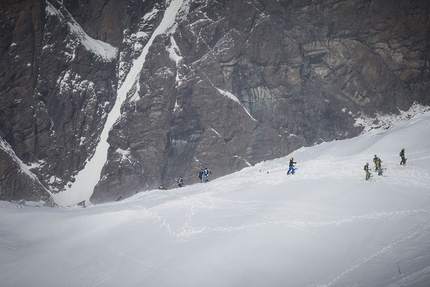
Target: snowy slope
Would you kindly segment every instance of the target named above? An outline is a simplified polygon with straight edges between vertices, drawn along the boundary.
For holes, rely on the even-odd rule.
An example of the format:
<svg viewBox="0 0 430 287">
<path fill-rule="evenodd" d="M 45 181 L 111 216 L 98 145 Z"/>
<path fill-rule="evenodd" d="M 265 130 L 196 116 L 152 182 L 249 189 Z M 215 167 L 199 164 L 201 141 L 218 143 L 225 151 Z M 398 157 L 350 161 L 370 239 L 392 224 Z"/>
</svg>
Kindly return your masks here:
<svg viewBox="0 0 430 287">
<path fill-rule="evenodd" d="M 292 154 L 297 162 L 298 169 L 295 176 L 286 176 L 288 157 L 262 163 L 205 184 L 192 184 L 180 189 L 143 192 L 123 201 L 84 208 L 35 208 L 0 202 L 0 282 L 5 286 L 412 286 L 430 286 L 430 111 L 406 121 L 399 122 L 390 128 L 375 130 L 354 139 L 332 142 L 298 150 Z M 363 167 L 366 162 L 372 163 L 374 153 L 381 158 L 386 169 L 383 176 L 374 175 L 369 183 L 365 181 Z M 405 167 L 399 166 L 400 158 L 398 154 L 401 148 L 405 148 L 409 164 Z"/>
</svg>

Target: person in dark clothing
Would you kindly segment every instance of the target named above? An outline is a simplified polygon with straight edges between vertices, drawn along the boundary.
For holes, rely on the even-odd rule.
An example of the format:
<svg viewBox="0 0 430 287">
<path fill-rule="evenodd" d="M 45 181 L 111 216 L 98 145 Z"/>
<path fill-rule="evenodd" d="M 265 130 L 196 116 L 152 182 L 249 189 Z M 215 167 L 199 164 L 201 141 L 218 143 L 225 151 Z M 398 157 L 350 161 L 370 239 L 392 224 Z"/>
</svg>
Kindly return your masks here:
<svg viewBox="0 0 430 287">
<path fill-rule="evenodd" d="M 181 176 L 180 179 L 177 180 L 177 183 L 179 187 L 183 187 L 184 183 L 183 185 L 183 179 Z"/>
<path fill-rule="evenodd" d="M 212 174 L 210 170 L 206 167 L 203 172 L 204 174 L 204 182 L 208 182 L 209 180 L 209 175 Z"/>
<path fill-rule="evenodd" d="M 370 163 L 365 163 L 367 164 L 364 166 L 364 169 L 366 173 L 366 181 L 369 180 L 370 180 L 369 164 Z"/>
<path fill-rule="evenodd" d="M 290 174 L 294 175 L 295 171 L 294 164 L 296 164 L 296 162 L 295 162 L 293 157 L 291 157 L 289 163 L 289 168 L 287 172 L 287 175 L 291 175 Z"/>
<path fill-rule="evenodd" d="M 403 147 L 402 149 L 399 154 L 399 155 L 401 158 L 400 166 L 401 165 L 406 165 L 405 150 Z"/>
<path fill-rule="evenodd" d="M 378 158 L 376 154 L 373 159 L 373 161 L 375 165 L 375 172 L 379 172 L 377 171 L 382 168 L 381 163 L 382 165 L 382 161 L 379 157 Z"/>
</svg>

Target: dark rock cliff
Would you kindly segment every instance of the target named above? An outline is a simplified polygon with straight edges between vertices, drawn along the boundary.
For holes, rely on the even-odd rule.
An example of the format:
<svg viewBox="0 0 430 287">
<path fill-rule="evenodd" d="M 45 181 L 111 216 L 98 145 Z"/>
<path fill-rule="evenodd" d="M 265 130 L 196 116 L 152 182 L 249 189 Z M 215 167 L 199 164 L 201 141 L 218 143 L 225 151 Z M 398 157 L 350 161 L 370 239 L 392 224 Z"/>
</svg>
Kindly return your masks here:
<svg viewBox="0 0 430 287">
<path fill-rule="evenodd" d="M 142 52 L 147 49 L 145 61 L 139 67 L 138 82 L 131 87 L 121 108 L 121 115 L 110 130 L 108 156 L 90 201 L 96 203 L 127 197 L 139 191 L 155 188 L 163 181 L 168 187 L 174 184 L 174 179 L 183 176 L 186 184 L 197 182 L 196 170 L 208 166 L 216 177 L 230 173 L 257 162 L 286 155 L 298 148 L 320 142 L 357 136 L 362 129 L 354 125 L 357 116 L 394 113 L 408 109 L 415 102 L 429 106 L 430 3 L 423 1 L 346 0 L 342 1 L 184 1 L 176 17 L 176 24 L 163 34 L 150 38 L 162 21 L 167 5 L 164 1 L 101 0 L 91 1 L 48 1 L 3 1 L 0 5 L 0 175 L 0 200 L 49 200 L 49 192 L 56 193 L 73 184 L 77 173 L 85 168 L 86 162 L 94 153 L 108 114 L 112 109 L 121 86 Z M 30 172 L 22 172 L 22 165 L 27 166 Z"/>
</svg>

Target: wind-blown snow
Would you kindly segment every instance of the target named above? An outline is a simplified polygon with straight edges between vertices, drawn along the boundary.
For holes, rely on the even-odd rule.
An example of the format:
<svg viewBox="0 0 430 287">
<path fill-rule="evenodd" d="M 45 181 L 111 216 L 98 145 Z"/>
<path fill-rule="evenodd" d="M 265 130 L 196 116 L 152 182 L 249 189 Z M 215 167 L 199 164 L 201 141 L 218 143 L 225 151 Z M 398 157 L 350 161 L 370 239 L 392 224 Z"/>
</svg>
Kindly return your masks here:
<svg viewBox="0 0 430 287">
<path fill-rule="evenodd" d="M 387 115 L 381 114 L 377 114 L 376 117 L 371 117 L 364 115 L 358 116 L 360 117 L 355 117 L 356 121 L 355 126 L 360 126 L 364 127 L 363 134 L 375 128 L 382 128 L 380 127 L 386 128 L 390 127 L 393 123 L 399 120 L 403 120 L 408 119 L 412 117 L 417 114 L 423 113 L 430 110 L 430 106 L 424 106 L 417 104 L 419 103 L 414 103 L 408 111 L 403 111 L 399 110 L 400 114 L 397 116 Z"/>
<path fill-rule="evenodd" d="M 171 35 L 170 40 L 171 45 L 167 47 L 167 51 L 169 52 L 169 56 L 175 63 L 177 68 L 176 69 L 176 85 L 181 85 L 182 83 L 179 72 L 179 67 L 183 57 L 181 56 L 180 55 L 180 51 L 178 46 L 177 45 L 176 40 L 175 42 L 173 35 L 172 37 Z"/>
<path fill-rule="evenodd" d="M 19 170 L 20 172 L 25 174 L 32 180 L 42 186 L 42 185 L 35 174 L 31 172 L 30 167 L 23 163 L 15 153 L 10 145 L 4 140 L 0 137 L 0 150 L 2 150 L 19 166 Z M 45 189 L 47 192 L 51 194 L 49 190 Z"/>
<path fill-rule="evenodd" d="M 122 201 L 83 208 L 33 208 L 0 201 L 0 281 L 3 286 L 199 286 L 283 286 L 400 286 L 404 287 L 430 286 L 430 111 L 410 119 L 398 122 L 387 129 L 377 129 L 353 139 L 335 141 L 301 149 L 286 157 L 261 163 L 238 172 L 203 184 L 186 183 L 186 187 L 169 190 L 143 192 Z M 375 153 L 383 160 L 384 176 L 374 174 L 370 182 L 366 182 L 363 167 L 366 162 L 371 162 Z M 294 176 L 286 176 L 288 160 L 292 155 L 296 159 L 298 169 Z M 406 148 L 407 166 L 400 166 L 399 150 Z"/>
<path fill-rule="evenodd" d="M 64 15 L 58 10 L 48 1 L 46 1 L 46 6 L 45 10 L 48 15 L 53 16 L 57 16 L 62 22 L 66 22 L 68 26 L 70 33 L 74 34 L 79 40 L 82 45 L 89 51 L 97 55 L 101 58 L 106 61 L 110 61 L 116 58 L 117 54 L 117 49 L 109 44 L 99 40 L 97 40 L 89 36 L 67 11 L 67 15 Z"/>
<path fill-rule="evenodd" d="M 20 171 L 26 174 L 30 177 L 34 179 L 36 177 L 22 161 L 18 158 L 10 145 L 0 137 L 0 149 L 7 154 L 8 154 L 9 157 L 13 159 L 20 168 Z"/>
<path fill-rule="evenodd" d="M 117 55 L 117 49 L 109 44 L 99 40 L 94 39 L 87 35 L 85 32 L 77 22 L 69 22 L 68 25 L 71 32 L 77 36 L 81 43 L 87 50 L 92 52 L 96 54 L 105 60 L 109 61 L 115 59 Z"/>
<path fill-rule="evenodd" d="M 249 111 L 246 109 L 236 96 L 229 92 L 228 91 L 217 88 L 216 88 L 221 94 L 229 98 L 239 104 L 245 111 L 248 115 L 253 121 L 258 121 L 254 118 L 253 118 Z"/>
<path fill-rule="evenodd" d="M 130 91 L 133 91 L 134 96 L 137 92 L 135 88 L 138 83 L 138 77 L 146 58 L 147 53 L 155 38 L 159 35 L 165 33 L 170 29 L 171 32 L 175 32 L 171 29 L 175 22 L 175 17 L 183 1 L 181 0 L 173 0 L 167 8 L 161 22 L 154 32 L 146 45 L 143 49 L 141 55 L 134 61 L 132 66 L 124 81 L 119 89 L 117 93 L 117 98 L 114 106 L 108 116 L 105 125 L 101 134 L 99 143 L 92 158 L 88 160 L 84 169 L 79 172 L 75 178 L 75 183 L 70 183 L 65 187 L 65 191 L 53 195 L 54 201 L 61 206 L 70 206 L 85 200 L 88 204 L 94 189 L 100 178 L 101 171 L 107 159 L 107 154 L 109 146 L 107 142 L 108 134 L 115 123 L 121 116 L 121 107 Z"/>
</svg>

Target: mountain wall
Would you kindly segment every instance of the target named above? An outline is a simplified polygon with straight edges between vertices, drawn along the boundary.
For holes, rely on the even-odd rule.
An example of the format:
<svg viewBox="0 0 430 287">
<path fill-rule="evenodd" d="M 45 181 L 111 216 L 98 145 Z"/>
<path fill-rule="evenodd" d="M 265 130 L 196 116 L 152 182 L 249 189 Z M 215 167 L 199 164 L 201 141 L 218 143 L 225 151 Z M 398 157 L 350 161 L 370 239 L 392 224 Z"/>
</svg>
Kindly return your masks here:
<svg viewBox="0 0 430 287">
<path fill-rule="evenodd" d="M 91 188 L 91 202 L 96 203 L 120 199 L 144 190 L 155 188 L 162 182 L 168 187 L 175 186 L 175 178 L 183 176 L 186 184 L 197 182 L 196 170 L 208 167 L 216 178 L 261 161 L 286 155 L 298 148 L 324 141 L 353 137 L 361 133 L 361 127 L 354 125 L 358 116 L 395 113 L 408 109 L 414 102 L 430 105 L 429 83 L 430 3 L 425 1 L 347 0 L 212 1 L 184 0 L 161 1 L 109 0 L 81 1 L 53 1 L 5 0 L 0 6 L 0 200 L 27 200 L 51 202 L 51 195 L 73 187 L 79 172 L 95 173 L 97 184 Z M 121 103 L 120 114 L 109 129 L 107 159 L 100 172 L 84 169 L 101 143 L 100 139 L 108 117 L 123 91 L 125 96 Z M 165 12 L 175 4 L 180 8 L 172 15 Z M 164 27 L 169 17 L 173 24 Z M 137 70 L 137 77 L 129 77 Z"/>
</svg>

